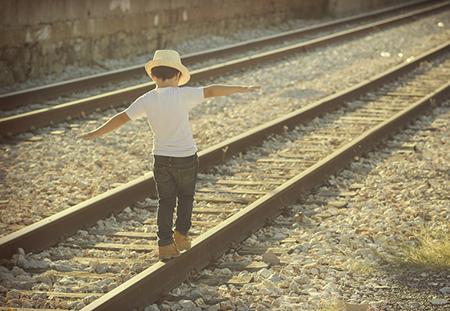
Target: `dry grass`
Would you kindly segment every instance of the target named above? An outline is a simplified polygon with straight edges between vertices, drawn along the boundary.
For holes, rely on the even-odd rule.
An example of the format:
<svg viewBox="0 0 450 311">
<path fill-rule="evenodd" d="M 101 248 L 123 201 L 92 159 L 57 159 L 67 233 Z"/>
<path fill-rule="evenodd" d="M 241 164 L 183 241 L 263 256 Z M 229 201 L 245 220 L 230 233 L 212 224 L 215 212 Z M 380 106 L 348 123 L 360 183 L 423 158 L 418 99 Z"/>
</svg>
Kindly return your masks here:
<svg viewBox="0 0 450 311">
<path fill-rule="evenodd" d="M 322 303 L 322 305 L 320 309 L 320 311 L 344 311 L 345 309 L 345 307 L 339 302 L 341 301 L 333 301 L 335 302 Z"/>
<path fill-rule="evenodd" d="M 360 275 L 368 275 L 376 271 L 375 265 L 371 264 L 370 264 L 365 261 L 358 259 L 350 259 L 347 263 L 346 269 L 350 272 Z"/>
<path fill-rule="evenodd" d="M 367 304 L 350 304 L 338 299 L 334 301 L 323 303 L 322 304 L 320 310 L 321 311 L 376 311 L 376 308 L 374 308 Z"/>
<path fill-rule="evenodd" d="M 415 243 L 412 245 L 399 245 L 399 251 L 397 256 L 393 257 L 395 264 L 423 269 L 443 270 L 450 271 L 450 231 L 448 226 L 441 228 L 424 228 L 414 234 L 414 239 Z"/>
</svg>

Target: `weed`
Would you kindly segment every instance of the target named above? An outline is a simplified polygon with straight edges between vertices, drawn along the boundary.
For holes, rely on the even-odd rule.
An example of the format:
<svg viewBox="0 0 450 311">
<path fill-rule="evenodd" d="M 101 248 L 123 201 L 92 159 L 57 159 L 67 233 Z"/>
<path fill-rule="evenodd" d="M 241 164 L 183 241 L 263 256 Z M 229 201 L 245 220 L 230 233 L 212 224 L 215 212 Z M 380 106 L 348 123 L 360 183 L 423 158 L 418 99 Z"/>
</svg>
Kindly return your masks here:
<svg viewBox="0 0 450 311">
<path fill-rule="evenodd" d="M 447 225 L 440 228 L 423 228 L 413 235 L 413 239 L 414 243 L 404 244 L 398 245 L 398 253 L 392 257 L 393 263 L 402 266 L 412 267 L 422 269 L 440 270 L 449 271 L 450 269 L 450 231 Z"/>
</svg>

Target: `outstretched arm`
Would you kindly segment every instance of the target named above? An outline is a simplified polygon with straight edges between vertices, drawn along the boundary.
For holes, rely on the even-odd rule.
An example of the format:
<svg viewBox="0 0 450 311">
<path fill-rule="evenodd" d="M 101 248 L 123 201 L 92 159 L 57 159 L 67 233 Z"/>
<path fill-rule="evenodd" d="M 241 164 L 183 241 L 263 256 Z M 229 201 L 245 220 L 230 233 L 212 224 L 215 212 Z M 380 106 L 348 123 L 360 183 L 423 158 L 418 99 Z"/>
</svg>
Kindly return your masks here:
<svg viewBox="0 0 450 311">
<path fill-rule="evenodd" d="M 231 95 L 237 93 L 244 93 L 258 91 L 260 88 L 260 86 L 238 86 L 218 85 L 211 85 L 203 88 L 204 94 L 204 98 L 214 97 L 219 96 L 224 96 Z"/>
<path fill-rule="evenodd" d="M 115 129 L 120 127 L 129 121 L 130 119 L 126 113 L 122 112 L 117 114 L 110 119 L 101 126 L 100 127 L 81 136 L 84 139 L 93 139 L 103 135 Z"/>
</svg>

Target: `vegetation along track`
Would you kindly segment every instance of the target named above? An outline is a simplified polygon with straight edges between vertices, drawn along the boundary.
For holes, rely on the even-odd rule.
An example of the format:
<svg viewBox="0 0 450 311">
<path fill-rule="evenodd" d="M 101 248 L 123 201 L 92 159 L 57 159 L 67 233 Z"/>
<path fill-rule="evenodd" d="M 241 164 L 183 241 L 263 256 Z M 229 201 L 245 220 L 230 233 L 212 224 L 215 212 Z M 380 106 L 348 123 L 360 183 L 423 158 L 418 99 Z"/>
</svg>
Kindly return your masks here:
<svg viewBox="0 0 450 311">
<path fill-rule="evenodd" d="M 94 96 L 23 113 L 7 116 L 0 119 L 0 134 L 5 137 L 44 126 L 63 120 L 85 115 L 90 112 L 124 104 L 132 100 L 155 86 L 150 82 Z M 283 46 L 270 51 L 243 57 L 216 65 L 192 71 L 192 82 L 212 77 L 277 58 L 335 42 L 356 36 L 400 22 L 405 22 L 417 17 L 441 11 L 449 6 L 450 2 L 445 1 L 393 17 L 360 26 L 303 42 Z M 231 53 L 254 49 L 258 47 L 294 39 L 299 37 L 326 30 L 336 24 L 328 23 L 323 25 L 263 38 L 198 54 L 192 55 L 191 62 Z M 8 106 L 12 99 L 7 99 L 9 95 L 4 95 L 0 106 Z M 347 23 L 353 19 L 349 18 L 337 22 L 337 25 Z M 355 17 L 353 22 L 364 19 L 360 17 Z M 44 93 L 52 93 L 50 88 Z M 88 85 L 95 84 L 91 79 Z M 378 11 L 375 16 L 382 14 Z M 395 10 L 400 10 L 397 6 Z"/>
<path fill-rule="evenodd" d="M 251 144 L 259 142 L 275 129 L 283 134 L 266 139 L 262 147 L 255 147 L 223 164 L 206 171 L 199 176 L 198 191 L 193 219 L 194 227 L 192 234 L 195 238 L 193 248 L 168 263 L 157 262 L 154 250 L 155 244 L 147 242 L 155 238 L 155 203 L 146 197 L 145 189 L 135 192 L 142 201 L 114 217 L 99 221 L 97 225 L 62 241 L 59 245 L 39 253 L 27 255 L 22 251 L 2 263 L 21 278 L 6 278 L 3 282 L 6 307 L 21 307 L 99 310 L 125 310 L 152 302 L 184 279 L 194 269 L 200 269 L 231 246 L 236 245 L 249 234 L 263 225 L 270 218 L 280 213 L 282 208 L 347 164 L 356 156 L 368 151 L 374 144 L 429 107 L 431 103 L 447 98 L 450 91 L 450 70 L 449 48 L 448 43 L 410 64 L 399 66 L 389 72 L 346 92 L 321 101 L 279 120 L 258 128 L 235 139 L 201 153 L 202 165 L 215 163 Z M 295 125 L 331 110 L 336 110 L 301 126 Z M 7 251 L 2 240 L 2 256 Z M 52 235 L 64 232 L 61 228 Z M 48 232 L 39 239 L 48 237 Z M 346 105 L 338 105 L 345 100 Z M 26 250 L 34 250 L 31 245 Z"/>
</svg>

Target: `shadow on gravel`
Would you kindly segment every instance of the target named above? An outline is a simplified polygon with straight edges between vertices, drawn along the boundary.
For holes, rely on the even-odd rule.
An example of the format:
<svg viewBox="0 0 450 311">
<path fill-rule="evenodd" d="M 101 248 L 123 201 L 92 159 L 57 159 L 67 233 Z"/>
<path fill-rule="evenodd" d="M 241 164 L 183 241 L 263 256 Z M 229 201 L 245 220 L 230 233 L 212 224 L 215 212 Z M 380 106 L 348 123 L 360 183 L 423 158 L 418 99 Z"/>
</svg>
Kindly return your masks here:
<svg viewBox="0 0 450 311">
<path fill-rule="evenodd" d="M 373 310 L 450 310 L 450 271 L 448 264 L 440 266 L 415 265 L 414 267 L 386 261 L 381 257 L 382 265 L 375 267 L 369 266 L 355 269 L 361 271 L 352 271 L 362 275 L 370 275 L 387 279 L 391 285 L 378 289 L 377 299 L 382 298 L 384 302 Z M 421 160 L 422 156 L 420 148 L 412 147 L 409 142 L 419 129 L 432 132 L 438 129 L 432 124 L 437 115 L 427 114 L 426 120 L 422 119 L 420 127 L 414 124 L 409 126 L 408 133 L 397 134 L 395 139 L 391 138 L 379 144 L 376 158 L 370 162 L 357 159 L 354 163 L 363 176 L 357 177 L 362 181 L 373 170 L 385 162 L 392 156 L 396 154 L 415 157 Z M 300 200 L 300 205 L 309 205 L 313 204 L 321 210 L 329 209 L 332 201 L 339 202 L 345 200 L 342 196 L 340 188 L 330 178 L 327 183 L 320 187 L 305 200 Z M 355 177 L 350 168 L 346 168 L 335 176 L 349 178 Z M 425 225 L 432 223 L 432 218 L 425 212 L 418 211 Z M 316 214 L 315 210 L 307 209 L 303 211 L 306 217 L 313 218 Z M 390 151 L 379 150 L 390 146 Z M 351 310 L 344 306 L 343 310 Z M 420 138 L 415 140 L 420 144 Z M 393 244 L 388 248 L 395 248 Z"/>
<path fill-rule="evenodd" d="M 381 286 L 377 291 L 377 299 L 383 299 L 383 303 L 375 308 L 365 304 L 356 305 L 346 304 L 344 310 L 385 310 L 444 310 L 440 307 L 431 303 L 432 299 L 447 297 L 440 290 L 449 285 L 450 273 L 446 271 L 420 270 L 385 264 L 379 267 L 358 271 L 362 274 L 380 276 L 390 281 L 390 286 Z M 237 287 L 253 281 L 242 279 L 242 284 L 236 284 L 233 275 L 240 271 L 252 271 L 248 267 L 248 256 L 241 256 L 244 249 L 248 253 L 245 241 L 209 265 L 207 273 L 194 274 L 186 281 L 187 287 L 183 286 L 180 295 L 169 295 L 164 297 L 165 301 L 172 302 L 182 299 L 194 300 L 201 299 L 208 305 L 226 303 L 227 299 L 223 292 L 227 290 L 223 285 L 232 284 Z M 422 121 L 420 127 L 413 124 L 409 128 L 408 133 L 401 134 L 380 144 L 375 159 L 368 162 L 363 159 L 356 159 L 360 173 L 358 179 L 364 180 L 368 174 L 395 154 L 418 157 L 422 157 L 420 148 L 406 146 L 419 129 L 433 132 L 437 129 L 432 124 L 436 116 L 429 114 L 426 120 Z M 326 184 L 315 190 L 306 199 L 306 195 L 298 201 L 298 205 L 308 205 L 315 204 L 321 210 L 330 209 L 330 202 L 342 200 L 342 190 L 335 184 L 332 177 Z M 298 223 L 305 229 L 311 228 L 311 224 L 307 221 L 303 222 L 303 215 L 311 219 L 317 214 L 314 210 L 306 208 L 300 214 L 290 209 L 285 210 L 279 217 L 268 224 L 291 229 L 294 224 Z M 297 245 L 292 246 L 284 245 L 282 239 L 267 237 L 271 242 L 269 246 L 260 247 L 252 256 L 252 260 L 263 263 L 262 254 L 272 249 L 283 248 L 289 254 L 295 251 L 304 241 L 296 241 Z M 346 178 L 355 177 L 350 168 L 346 168 L 336 176 Z M 219 175 L 227 171 L 226 165 L 220 169 L 211 170 Z M 423 219 L 425 223 L 432 220 L 423 213 Z M 263 267 L 259 267 L 253 271 L 262 271 Z M 280 266 L 271 266 L 276 271 Z M 389 151 L 384 151 L 385 147 L 391 147 Z M 281 267 L 287 263 L 281 262 Z"/>
</svg>

